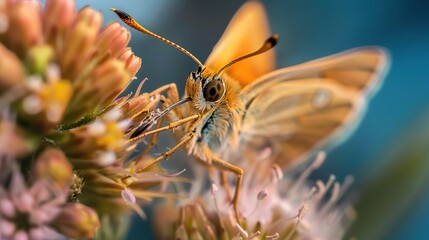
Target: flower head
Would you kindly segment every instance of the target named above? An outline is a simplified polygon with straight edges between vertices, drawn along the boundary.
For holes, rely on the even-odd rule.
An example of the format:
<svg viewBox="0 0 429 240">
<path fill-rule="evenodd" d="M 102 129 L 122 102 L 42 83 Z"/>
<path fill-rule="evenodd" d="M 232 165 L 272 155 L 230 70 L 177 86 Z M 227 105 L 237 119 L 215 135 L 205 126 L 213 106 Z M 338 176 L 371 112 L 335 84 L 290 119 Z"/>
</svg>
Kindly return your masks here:
<svg viewBox="0 0 429 240">
<path fill-rule="evenodd" d="M 50 238 L 55 239 L 60 237 L 61 235 L 74 238 L 93 237 L 99 224 L 98 217 L 93 209 L 85 206 L 79 206 L 79 209 L 84 209 L 84 212 L 80 211 L 70 211 L 70 208 L 76 208 L 79 203 L 67 203 L 69 192 L 69 185 L 72 177 L 71 166 L 60 150 L 52 149 L 48 149 L 38 155 L 33 167 L 31 177 L 26 180 L 15 161 L 4 165 L 4 167 L 1 172 L 0 185 L 0 238 L 11 239 L 43 239 Z M 84 222 L 85 216 L 87 212 L 92 213 L 91 224 Z M 71 230 L 68 226 L 75 224 Z M 80 222 L 80 225 L 76 225 L 76 222 Z"/>
<path fill-rule="evenodd" d="M 8 11 L 2 10 L 0 14 L 1 29 L 0 36 L 0 51 L 4 57 L 0 60 L 0 86 L 2 91 L 7 90 L 14 91 L 15 98 L 7 99 L 17 108 L 19 122 L 31 126 L 35 125 L 40 126 L 33 131 L 47 133 L 56 128 L 76 127 L 94 119 L 108 107 L 117 104 L 113 101 L 126 87 L 133 79 L 141 64 L 141 60 L 135 56 L 127 46 L 131 34 L 117 23 L 112 23 L 102 28 L 102 18 L 101 14 L 87 7 L 76 13 L 74 1 L 68 0 L 48 0 L 44 9 L 37 0 L 29 1 L 6 1 L 4 4 Z"/>
<path fill-rule="evenodd" d="M 8 183 L 4 181 L 0 183 L 0 237 L 7 239 L 40 239 L 51 236 L 56 236 L 56 232 L 50 225 L 55 218 L 62 210 L 61 205 L 65 203 L 67 192 L 62 191 L 50 182 L 43 179 L 37 180 L 29 187 L 23 177 L 17 168 L 13 167 L 8 175 L 10 182 Z"/>
<path fill-rule="evenodd" d="M 246 170 L 238 204 L 241 217 L 240 222 L 236 221 L 231 203 L 231 198 L 226 190 L 213 184 L 211 191 L 206 192 L 202 198 L 198 197 L 183 203 L 178 207 L 170 205 L 165 208 L 159 207 L 155 220 L 159 228 L 160 237 L 173 238 L 190 238 L 197 235 L 204 239 L 338 239 L 342 238 L 353 218 L 353 211 L 348 204 L 339 202 L 342 195 L 350 183 L 350 179 L 341 185 L 332 177 L 325 183 L 318 180 L 312 188 L 307 179 L 308 175 L 315 169 L 319 167 L 325 158 L 322 152 L 311 165 L 294 180 L 283 177 L 280 169 L 275 166 L 270 169 L 266 168 L 266 161 L 261 161 Z M 166 217 L 165 210 L 173 214 L 165 221 L 156 220 Z M 269 170 L 263 174 L 259 174 L 265 169 Z"/>
<path fill-rule="evenodd" d="M 28 238 L 37 239 L 41 229 L 59 233 L 72 238 L 93 238 L 99 224 L 98 215 L 108 214 L 116 216 L 128 215 L 133 209 L 143 216 L 143 212 L 138 204 L 156 197 L 173 197 L 164 191 L 167 182 L 181 180 L 174 177 L 165 177 L 165 171 L 156 165 L 136 173 L 135 168 L 152 160 L 146 153 L 130 158 L 138 142 L 130 141 L 130 136 L 142 124 L 152 127 L 161 98 L 159 92 L 140 94 L 142 83 L 136 93 L 119 97 L 129 84 L 135 80 L 135 76 L 141 65 L 141 59 L 135 56 L 129 47 L 130 33 L 118 23 L 109 23 L 104 28 L 102 14 L 89 7 L 76 11 L 74 0 L 48 0 L 44 7 L 38 0 L 0 0 L 0 109 L 2 116 L 0 120 L 0 142 L 12 142 L 14 147 L 0 147 L 0 161 L 0 202 L 4 207 L 0 216 L 0 235 L 6 238 L 24 235 Z"/>
</svg>

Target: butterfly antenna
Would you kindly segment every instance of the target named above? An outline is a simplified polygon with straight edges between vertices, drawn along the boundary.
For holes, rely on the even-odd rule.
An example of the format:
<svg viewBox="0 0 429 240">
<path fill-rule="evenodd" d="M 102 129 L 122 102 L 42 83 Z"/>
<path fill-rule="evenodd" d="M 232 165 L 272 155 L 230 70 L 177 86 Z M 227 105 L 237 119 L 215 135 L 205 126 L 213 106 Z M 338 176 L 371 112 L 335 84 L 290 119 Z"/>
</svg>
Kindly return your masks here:
<svg viewBox="0 0 429 240">
<path fill-rule="evenodd" d="M 117 14 L 121 21 L 128 25 L 129 26 L 143 33 L 153 37 L 169 45 L 174 47 L 182 52 L 191 58 L 201 67 L 203 67 L 203 65 L 195 56 L 185 49 L 179 45 L 175 43 L 148 30 L 139 24 L 135 19 L 125 12 L 124 11 L 113 8 L 110 10 Z"/>
<path fill-rule="evenodd" d="M 248 58 L 258 55 L 267 51 L 273 48 L 278 42 L 279 36 L 278 34 L 274 34 L 266 40 L 262 46 L 257 50 L 256 51 L 237 58 L 233 60 L 220 69 L 217 73 L 218 74 L 222 72 L 222 71 L 236 63 Z"/>
</svg>

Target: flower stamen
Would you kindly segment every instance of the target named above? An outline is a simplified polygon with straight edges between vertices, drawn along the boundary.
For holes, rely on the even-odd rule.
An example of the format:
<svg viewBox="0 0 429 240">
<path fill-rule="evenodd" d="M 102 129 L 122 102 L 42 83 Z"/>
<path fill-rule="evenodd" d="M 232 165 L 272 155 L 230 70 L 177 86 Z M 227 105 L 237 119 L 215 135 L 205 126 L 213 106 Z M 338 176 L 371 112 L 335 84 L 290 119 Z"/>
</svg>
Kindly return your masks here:
<svg viewBox="0 0 429 240">
<path fill-rule="evenodd" d="M 185 172 L 186 172 L 186 168 L 184 169 L 183 169 L 180 171 L 176 173 L 170 174 L 160 173 L 156 173 L 156 175 L 157 175 L 168 178 L 176 177 L 180 175 Z"/>
<path fill-rule="evenodd" d="M 274 233 L 276 234 L 266 236 L 266 240 L 275 240 L 279 239 L 280 236 L 279 233 Z"/>
<path fill-rule="evenodd" d="M 311 164 L 309 167 L 307 167 L 303 173 L 301 173 L 299 177 L 291 187 L 289 190 L 289 191 L 292 195 L 297 189 L 301 188 L 309 176 L 314 170 L 319 168 L 322 164 L 324 161 L 326 157 L 326 153 L 322 151 L 318 153 L 315 159 Z"/>
</svg>

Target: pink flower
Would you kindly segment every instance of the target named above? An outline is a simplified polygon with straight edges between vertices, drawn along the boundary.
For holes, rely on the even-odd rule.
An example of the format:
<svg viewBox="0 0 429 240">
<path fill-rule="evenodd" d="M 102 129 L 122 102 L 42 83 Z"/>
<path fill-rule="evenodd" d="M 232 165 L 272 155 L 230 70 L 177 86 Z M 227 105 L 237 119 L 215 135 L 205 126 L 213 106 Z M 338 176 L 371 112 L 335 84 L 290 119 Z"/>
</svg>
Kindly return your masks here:
<svg viewBox="0 0 429 240">
<path fill-rule="evenodd" d="M 195 197 L 181 203 L 177 206 L 159 206 L 155 215 L 156 228 L 159 238 L 176 239 L 184 239 L 198 236 L 203 239 L 327 239 L 341 239 L 344 235 L 354 217 L 354 212 L 348 203 L 338 203 L 344 192 L 351 183 L 349 178 L 342 185 L 336 181 L 333 175 L 327 182 L 317 181 L 313 187 L 307 178 L 310 173 L 321 165 L 325 157 L 325 153 L 320 153 L 314 162 L 296 178 L 285 178 L 279 168 L 275 166 L 269 168 L 268 161 L 257 161 L 244 167 L 245 173 L 238 204 L 241 217 L 240 222 L 235 218 L 230 198 L 224 188 L 214 184 L 211 190 L 203 192 L 203 197 Z"/>
<path fill-rule="evenodd" d="M 55 218 L 61 211 L 62 205 L 66 202 L 67 191 L 64 191 L 47 181 L 42 179 L 35 182 L 30 186 L 27 185 L 23 177 L 16 166 L 13 166 L 8 173 L 3 175 L 2 182 L 0 182 L 0 237 L 6 239 L 45 239 L 51 237 L 56 237 L 59 235 L 50 225 Z"/>
</svg>

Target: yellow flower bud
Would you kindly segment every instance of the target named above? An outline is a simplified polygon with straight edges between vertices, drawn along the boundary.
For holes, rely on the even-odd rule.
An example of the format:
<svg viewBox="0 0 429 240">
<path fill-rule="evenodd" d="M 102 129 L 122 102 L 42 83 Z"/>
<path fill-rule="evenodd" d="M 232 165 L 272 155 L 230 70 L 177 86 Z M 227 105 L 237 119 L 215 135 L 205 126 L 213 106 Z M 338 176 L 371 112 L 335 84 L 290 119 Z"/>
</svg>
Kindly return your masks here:
<svg viewBox="0 0 429 240">
<path fill-rule="evenodd" d="M 88 7 L 81 10 L 76 17 L 74 24 L 72 24 L 72 28 L 68 34 L 69 34 L 65 40 L 64 49 L 61 53 L 62 54 L 61 63 L 63 75 L 69 79 L 73 79 L 81 72 L 84 67 L 86 67 L 91 56 L 91 51 L 94 47 L 100 27 L 102 23 L 102 17 L 100 13 L 95 11 Z"/>
<path fill-rule="evenodd" d="M 72 168 L 71 164 L 68 161 L 64 155 L 63 152 L 57 149 L 48 149 L 43 152 L 40 155 L 37 159 L 33 168 L 33 173 L 35 178 L 50 178 L 61 187 L 65 188 L 69 185 L 73 175 Z"/>
<path fill-rule="evenodd" d="M 45 10 L 43 15 L 44 25 L 44 33 L 46 42 L 56 47 L 61 47 L 57 46 L 60 40 L 64 41 L 66 32 L 74 19 L 76 15 L 75 8 L 75 4 L 74 0 L 47 0 Z"/>
<path fill-rule="evenodd" d="M 83 238 L 91 238 L 95 237 L 96 230 L 100 225 L 99 219 L 97 213 L 92 209 L 81 204 L 77 203 L 70 203 L 63 207 L 60 213 L 53 222 L 53 227 L 66 236 L 70 238 L 82 239 Z"/>
</svg>

